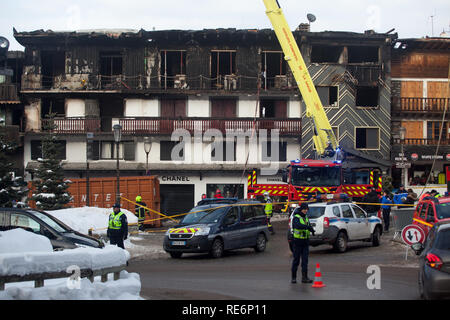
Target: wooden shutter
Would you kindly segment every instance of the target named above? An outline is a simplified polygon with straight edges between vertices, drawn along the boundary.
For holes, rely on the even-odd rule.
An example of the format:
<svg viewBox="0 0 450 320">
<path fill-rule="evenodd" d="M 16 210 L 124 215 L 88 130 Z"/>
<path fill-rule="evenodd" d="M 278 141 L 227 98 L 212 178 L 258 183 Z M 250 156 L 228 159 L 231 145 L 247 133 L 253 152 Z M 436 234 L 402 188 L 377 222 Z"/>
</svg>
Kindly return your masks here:
<svg viewBox="0 0 450 320">
<path fill-rule="evenodd" d="M 211 117 L 218 118 L 235 118 L 236 116 L 236 100 L 211 100 Z"/>
</svg>

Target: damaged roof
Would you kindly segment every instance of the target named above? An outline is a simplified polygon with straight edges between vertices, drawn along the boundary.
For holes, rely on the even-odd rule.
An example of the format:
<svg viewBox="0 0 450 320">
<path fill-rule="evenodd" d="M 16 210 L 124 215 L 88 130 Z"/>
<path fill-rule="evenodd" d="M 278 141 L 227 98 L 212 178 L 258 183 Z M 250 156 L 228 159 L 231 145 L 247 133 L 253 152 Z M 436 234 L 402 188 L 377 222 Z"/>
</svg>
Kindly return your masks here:
<svg viewBox="0 0 450 320">
<path fill-rule="evenodd" d="M 50 41 L 61 42 L 65 43 L 75 41 L 94 40 L 129 40 L 146 42 L 159 41 L 163 42 L 168 41 L 179 41 L 187 43 L 191 41 L 199 42 L 210 41 L 234 41 L 238 40 L 249 41 L 276 41 L 275 32 L 271 29 L 246 29 L 224 28 L 196 30 L 159 30 L 155 31 L 120 29 L 95 29 L 89 30 L 67 31 L 38 30 L 27 32 L 19 32 L 14 28 L 14 37 L 23 46 L 42 43 L 46 44 Z M 392 40 L 397 38 L 397 34 L 376 33 L 372 31 L 367 31 L 363 33 L 336 31 L 310 32 L 301 31 L 293 31 L 294 37 L 307 37 L 303 40 L 309 39 L 322 40 L 332 39 L 349 40 L 366 40 L 383 41 L 387 38 Z"/>
<path fill-rule="evenodd" d="M 398 39 L 394 44 L 394 48 L 398 49 L 399 48 L 411 50 L 415 49 L 432 50 L 450 50 L 450 38 L 434 37 L 427 37 L 425 38 L 416 38 Z"/>
</svg>

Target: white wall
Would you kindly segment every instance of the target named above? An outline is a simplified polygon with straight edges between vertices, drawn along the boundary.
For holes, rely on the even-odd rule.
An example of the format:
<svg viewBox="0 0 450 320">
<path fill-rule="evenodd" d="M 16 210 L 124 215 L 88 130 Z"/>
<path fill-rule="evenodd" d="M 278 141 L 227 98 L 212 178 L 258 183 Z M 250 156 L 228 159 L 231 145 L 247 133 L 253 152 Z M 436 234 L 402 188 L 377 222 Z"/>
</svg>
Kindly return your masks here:
<svg viewBox="0 0 450 320">
<path fill-rule="evenodd" d="M 86 162 L 86 142 L 73 142 L 69 140 L 67 140 L 66 145 L 66 162 Z"/>
<path fill-rule="evenodd" d="M 288 118 L 300 118 L 301 116 L 301 102 L 298 100 L 289 100 L 288 103 Z"/>
<path fill-rule="evenodd" d="M 200 97 L 189 97 L 187 102 L 188 106 L 187 111 L 187 116 L 190 117 L 209 117 L 210 115 L 210 104 L 209 99 L 207 99 Z"/>
<path fill-rule="evenodd" d="M 66 117 L 84 117 L 85 115 L 85 101 L 82 99 L 66 99 Z"/>
<path fill-rule="evenodd" d="M 125 117 L 157 117 L 160 115 L 159 100 L 157 99 L 125 99 L 125 103 L 124 114 Z"/>
<path fill-rule="evenodd" d="M 257 107 L 257 99 L 243 98 L 242 97 L 238 100 L 237 109 L 237 117 L 242 118 L 254 118 L 255 116 L 255 109 L 257 108 L 256 115 L 258 118 L 259 116 L 259 103 Z"/>
</svg>

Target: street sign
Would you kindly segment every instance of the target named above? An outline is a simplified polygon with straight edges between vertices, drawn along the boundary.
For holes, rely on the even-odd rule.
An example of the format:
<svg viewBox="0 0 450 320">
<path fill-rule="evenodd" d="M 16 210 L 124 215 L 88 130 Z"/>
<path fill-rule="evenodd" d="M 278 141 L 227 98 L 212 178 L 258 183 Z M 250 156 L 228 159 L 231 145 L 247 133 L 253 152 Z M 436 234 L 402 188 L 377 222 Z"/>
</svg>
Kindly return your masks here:
<svg viewBox="0 0 450 320">
<path fill-rule="evenodd" d="M 396 168 L 408 168 L 406 169 L 411 168 L 411 163 L 404 162 L 406 163 L 397 162 L 396 164 Z"/>
<path fill-rule="evenodd" d="M 403 242 L 408 245 L 411 245 L 418 242 L 423 243 L 425 239 L 425 234 L 424 232 L 419 226 L 415 225 L 409 225 L 405 227 L 404 227 L 401 234 Z"/>
</svg>

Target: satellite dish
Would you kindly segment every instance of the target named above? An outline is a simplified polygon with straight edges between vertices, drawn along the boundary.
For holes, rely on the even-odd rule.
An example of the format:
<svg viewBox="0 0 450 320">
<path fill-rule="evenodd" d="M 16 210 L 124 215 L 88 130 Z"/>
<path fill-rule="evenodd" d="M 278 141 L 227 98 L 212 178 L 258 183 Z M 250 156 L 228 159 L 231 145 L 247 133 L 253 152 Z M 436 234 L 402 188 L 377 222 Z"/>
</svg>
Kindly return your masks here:
<svg viewBox="0 0 450 320">
<path fill-rule="evenodd" d="M 309 14 L 311 13 L 307 14 L 307 18 L 310 23 L 315 22 L 316 20 L 316 16 L 313 14 Z"/>
</svg>

